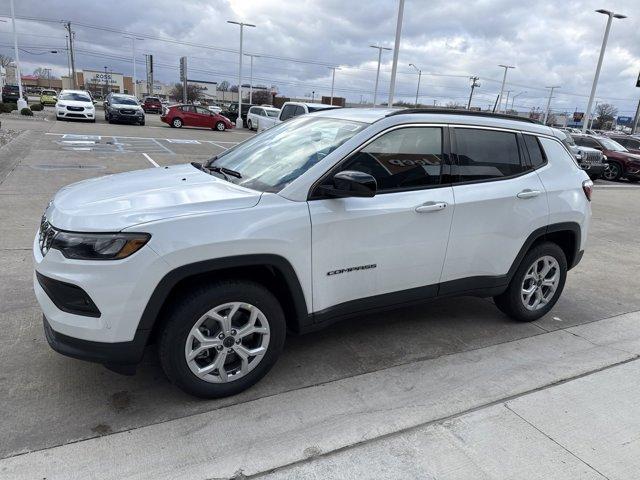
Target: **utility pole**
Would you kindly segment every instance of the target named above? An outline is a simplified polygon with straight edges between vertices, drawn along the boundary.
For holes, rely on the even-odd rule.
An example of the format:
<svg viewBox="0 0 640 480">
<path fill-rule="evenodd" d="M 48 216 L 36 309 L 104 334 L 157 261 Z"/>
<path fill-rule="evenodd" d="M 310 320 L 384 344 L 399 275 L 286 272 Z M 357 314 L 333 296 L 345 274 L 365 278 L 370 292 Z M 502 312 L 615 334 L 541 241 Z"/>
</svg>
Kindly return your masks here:
<svg viewBox="0 0 640 480">
<path fill-rule="evenodd" d="M 48 88 L 51 88 L 51 70 L 52 69 L 48 68 L 43 69 L 47 72 L 48 84 Z"/>
<path fill-rule="evenodd" d="M 418 80 L 416 93 L 415 104 L 416 109 L 418 106 L 418 102 L 419 92 L 421 77 L 421 71 L 415 64 L 411 63 L 408 65 L 411 66 L 416 70 L 418 71 Z"/>
<path fill-rule="evenodd" d="M 68 75 L 69 80 L 71 80 L 71 72 L 70 57 L 69 42 L 68 44 L 69 39 L 68 35 L 65 35 L 65 43 L 67 55 L 65 56 L 67 57 Z"/>
<path fill-rule="evenodd" d="M 521 95 L 528 92 L 524 91 L 522 91 L 512 97 L 511 111 L 512 110 L 514 110 L 514 103 L 516 98 Z"/>
<path fill-rule="evenodd" d="M 480 84 L 476 81 L 480 80 L 478 76 L 472 76 L 471 78 L 470 76 L 471 84 L 471 88 L 467 109 L 470 110 L 471 103 L 474 91 L 475 88 L 480 86 Z"/>
<path fill-rule="evenodd" d="M 249 104 L 253 104 L 252 100 L 253 80 L 253 59 L 256 58 L 260 58 L 260 55 L 250 54 L 245 54 L 245 55 L 250 57 L 250 87 L 249 85 L 250 90 L 249 95 Z"/>
<path fill-rule="evenodd" d="M 238 116 L 236 120 L 236 126 L 243 126 L 242 115 L 242 72 L 243 50 L 243 30 L 245 26 L 250 27 L 256 27 L 256 25 L 242 22 L 232 21 L 227 21 L 227 23 L 239 25 L 240 29 L 240 39 L 239 60 L 238 83 Z"/>
<path fill-rule="evenodd" d="M 381 63 L 381 56 L 383 50 L 391 51 L 392 49 L 387 47 L 383 47 L 375 45 L 370 45 L 370 47 L 378 50 L 378 56 L 377 71 L 376 76 L 374 93 L 373 100 L 373 108 L 376 108 L 377 95 L 378 89 L 379 78 Z"/>
<path fill-rule="evenodd" d="M 561 87 L 559 86 L 548 86 L 544 88 L 549 88 L 550 92 L 545 112 L 543 123 L 543 125 L 546 125 L 549 113 L 550 105 L 553 94 L 554 89 L 559 88 Z"/>
<path fill-rule="evenodd" d="M 500 64 L 499 66 L 505 69 L 503 79 L 499 96 L 499 100 L 497 104 L 498 106 L 498 112 L 500 112 L 506 80 L 507 73 L 508 69 L 514 69 L 515 67 L 513 66 Z M 506 109 L 506 104 L 505 106 L 505 111 Z M 495 112 L 495 108 L 494 106 L 494 110 Z"/>
<path fill-rule="evenodd" d="M 188 100 L 188 94 L 187 96 L 188 91 L 187 68 L 187 57 L 184 56 L 180 58 L 180 79 L 183 85 L 182 103 L 186 104 Z"/>
<path fill-rule="evenodd" d="M 330 67 L 328 68 L 332 69 L 332 81 L 331 90 L 330 101 L 330 105 L 333 105 L 334 91 L 335 77 L 335 73 L 336 69 L 340 69 L 337 67 Z"/>
<path fill-rule="evenodd" d="M 65 26 L 68 32 L 69 40 L 69 50 L 71 69 L 72 85 L 71 83 L 73 89 L 77 89 L 77 85 L 75 64 L 75 60 L 73 43 L 74 39 L 74 33 L 71 28 L 71 22 L 66 22 Z"/>
<path fill-rule="evenodd" d="M 505 104 L 504 113 L 507 113 L 508 107 L 508 102 L 511 91 L 512 90 L 507 90 L 506 100 Z"/>
<path fill-rule="evenodd" d="M 397 70 L 397 66 L 401 36 L 403 17 L 404 4 L 404 0 L 398 0 L 398 12 L 396 30 L 394 48 L 389 94 L 388 103 L 388 107 L 393 107 L 394 94 Z"/>
<path fill-rule="evenodd" d="M 109 92 L 108 91 L 108 75 L 107 71 L 108 67 L 106 66 L 104 66 L 104 72 L 105 70 L 104 79 L 104 85 L 103 100 Z"/>
<path fill-rule="evenodd" d="M 600 9 L 595 12 L 608 15 L 608 18 L 598 61 L 595 74 L 583 123 L 582 133 L 586 132 L 590 117 L 591 109 L 595 95 L 598 81 L 610 31 L 613 18 L 620 19 L 626 18 L 626 15 L 618 14 L 604 9 Z"/>
</svg>

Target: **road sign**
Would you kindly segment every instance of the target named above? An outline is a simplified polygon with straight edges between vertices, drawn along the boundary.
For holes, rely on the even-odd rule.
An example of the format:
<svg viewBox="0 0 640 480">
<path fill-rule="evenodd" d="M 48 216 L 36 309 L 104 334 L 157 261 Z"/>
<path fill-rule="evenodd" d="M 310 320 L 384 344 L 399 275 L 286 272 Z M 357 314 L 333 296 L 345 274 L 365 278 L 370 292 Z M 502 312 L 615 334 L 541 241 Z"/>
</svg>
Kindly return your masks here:
<svg viewBox="0 0 640 480">
<path fill-rule="evenodd" d="M 629 116 L 618 116 L 617 118 L 617 122 L 615 122 L 619 125 L 631 125 L 633 120 L 633 117 Z"/>
</svg>

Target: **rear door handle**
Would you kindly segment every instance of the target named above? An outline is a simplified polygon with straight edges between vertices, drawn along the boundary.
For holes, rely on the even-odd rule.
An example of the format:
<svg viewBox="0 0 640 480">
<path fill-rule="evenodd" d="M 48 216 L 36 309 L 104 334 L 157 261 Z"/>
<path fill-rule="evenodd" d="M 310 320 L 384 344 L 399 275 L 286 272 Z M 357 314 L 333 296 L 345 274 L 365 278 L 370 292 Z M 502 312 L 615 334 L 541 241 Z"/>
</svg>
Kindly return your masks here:
<svg viewBox="0 0 640 480">
<path fill-rule="evenodd" d="M 446 202 L 427 202 L 415 208 L 415 211 L 418 213 L 433 212 L 442 210 L 446 208 L 447 204 Z"/>
<path fill-rule="evenodd" d="M 523 190 L 517 194 L 517 197 L 523 199 L 537 197 L 542 192 L 538 190 L 524 189 L 526 190 Z"/>
</svg>

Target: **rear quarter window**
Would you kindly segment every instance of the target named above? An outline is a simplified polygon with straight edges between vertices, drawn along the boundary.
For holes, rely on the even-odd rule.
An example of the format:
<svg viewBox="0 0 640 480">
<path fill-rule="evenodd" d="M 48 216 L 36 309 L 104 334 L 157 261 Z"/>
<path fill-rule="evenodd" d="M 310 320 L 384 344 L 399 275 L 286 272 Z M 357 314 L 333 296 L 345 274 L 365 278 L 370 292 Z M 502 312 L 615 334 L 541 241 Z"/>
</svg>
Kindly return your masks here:
<svg viewBox="0 0 640 480">
<path fill-rule="evenodd" d="M 524 134 L 524 139 L 525 143 L 529 156 L 533 168 L 538 168 L 546 163 L 546 158 L 543 150 L 542 149 L 536 136 Z"/>
</svg>

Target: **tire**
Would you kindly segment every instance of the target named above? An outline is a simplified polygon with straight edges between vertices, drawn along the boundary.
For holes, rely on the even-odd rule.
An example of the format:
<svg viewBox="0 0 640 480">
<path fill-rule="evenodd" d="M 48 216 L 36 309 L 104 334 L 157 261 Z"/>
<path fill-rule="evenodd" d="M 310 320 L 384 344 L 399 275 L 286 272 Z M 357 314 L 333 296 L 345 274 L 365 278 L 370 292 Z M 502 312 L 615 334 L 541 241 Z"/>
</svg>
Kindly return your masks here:
<svg viewBox="0 0 640 480">
<path fill-rule="evenodd" d="M 606 162 L 605 169 L 602 176 L 603 179 L 611 181 L 617 181 L 621 178 L 622 170 L 621 165 L 616 162 Z"/>
<path fill-rule="evenodd" d="M 225 131 L 226 127 L 224 123 L 221 121 L 220 121 L 215 124 L 215 129 L 218 131 Z"/>
<path fill-rule="evenodd" d="M 174 128 L 181 128 L 183 125 L 183 123 L 181 119 L 179 118 L 174 118 L 171 123 L 171 126 Z"/>
<path fill-rule="evenodd" d="M 281 306 L 272 293 L 261 285 L 251 281 L 230 280 L 205 283 L 185 293 L 183 297 L 177 300 L 167 314 L 160 340 L 159 353 L 162 367 L 170 381 L 189 394 L 204 398 L 218 398 L 237 394 L 257 383 L 274 365 L 282 350 L 286 334 L 286 323 Z M 257 311 L 254 325 L 267 330 L 266 334 L 261 332 L 247 335 L 239 340 L 240 331 L 248 325 L 249 312 L 247 304 Z M 229 304 L 235 304 L 239 307 L 224 335 L 223 323 L 204 315 L 213 311 L 219 312 L 220 318 L 227 318 Z M 241 372 L 239 365 L 244 363 L 238 353 L 240 348 L 245 352 L 265 348 L 264 353 L 250 358 L 246 364 L 247 372 Z M 212 342 L 212 346 L 204 349 L 193 334 L 199 322 L 197 333 Z M 226 382 L 217 368 L 211 369 L 220 358 L 225 375 L 239 376 L 235 379 L 227 378 Z M 187 360 L 187 351 L 194 352 L 201 349 L 200 353 L 191 360 Z M 198 377 L 193 369 L 210 368 L 208 372 Z M 206 332 L 200 331 L 206 327 Z"/>
<path fill-rule="evenodd" d="M 249 130 L 253 130 L 253 127 L 251 119 L 248 119 L 247 122 L 247 127 Z"/>
<path fill-rule="evenodd" d="M 544 242 L 533 247 L 524 257 L 505 292 L 494 297 L 495 304 L 505 314 L 518 321 L 528 322 L 536 320 L 548 313 L 554 306 L 561 294 L 566 280 L 567 270 L 567 262 L 564 252 L 557 244 L 550 242 Z M 545 274 L 548 281 L 556 277 L 555 290 L 551 291 L 551 286 L 540 285 L 541 280 L 536 281 L 530 274 L 535 265 L 536 275 L 544 272 L 543 268 L 554 262 L 556 264 Z M 529 300 L 529 309 L 527 305 L 523 294 L 525 288 L 534 291 Z M 539 289 L 543 301 L 538 300 L 538 291 Z"/>
</svg>

